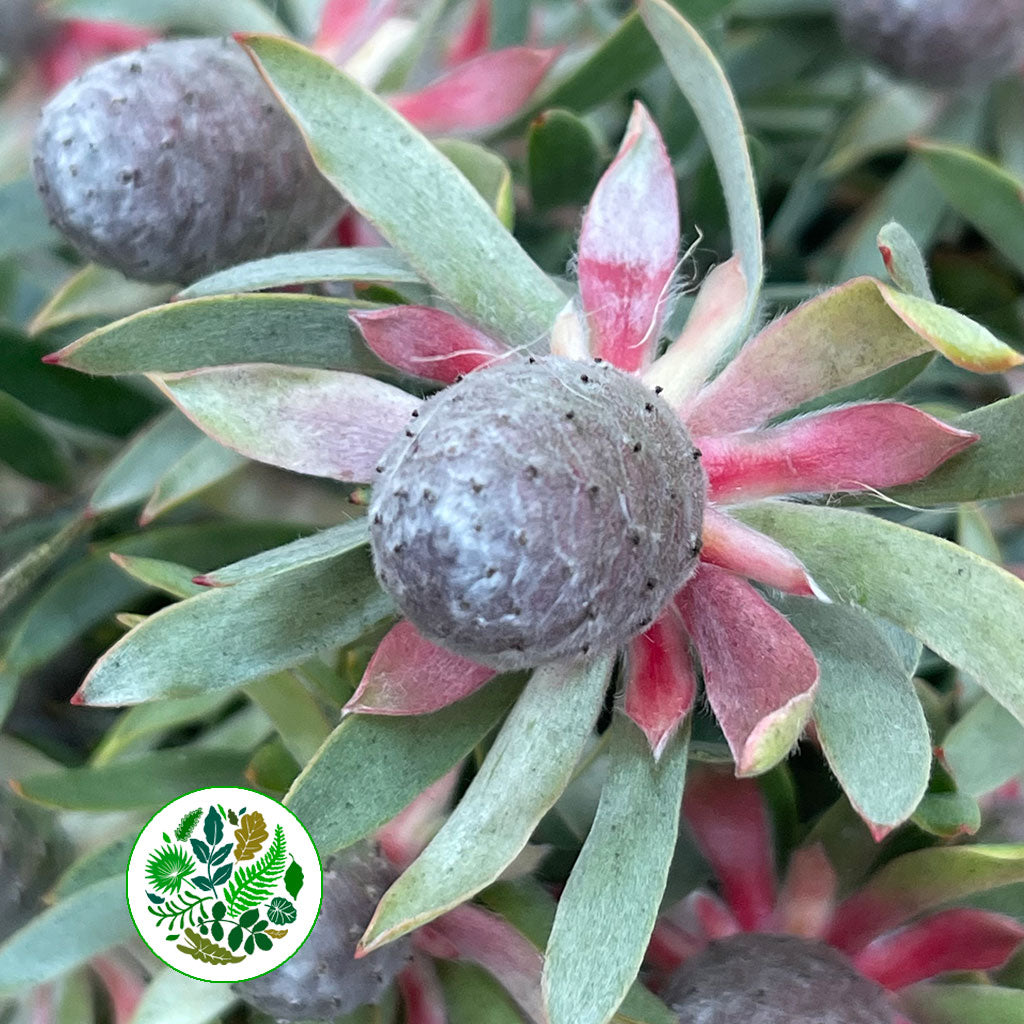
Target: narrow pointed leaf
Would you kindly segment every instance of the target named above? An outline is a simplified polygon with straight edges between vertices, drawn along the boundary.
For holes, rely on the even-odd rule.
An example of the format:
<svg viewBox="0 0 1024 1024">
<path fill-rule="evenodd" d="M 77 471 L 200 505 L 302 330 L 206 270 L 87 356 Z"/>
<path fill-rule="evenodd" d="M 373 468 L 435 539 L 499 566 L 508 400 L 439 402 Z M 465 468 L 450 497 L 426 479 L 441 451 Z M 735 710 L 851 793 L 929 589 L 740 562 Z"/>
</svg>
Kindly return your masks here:
<svg viewBox="0 0 1024 1024">
<path fill-rule="evenodd" d="M 635 103 L 618 155 L 599 182 L 588 207 L 580 233 L 578 272 L 582 303 L 591 323 L 593 352 L 628 372 L 648 366 L 658 341 L 667 299 L 667 288 L 676 265 L 679 243 L 679 215 L 674 172 L 659 131 L 643 105 Z"/>
<path fill-rule="evenodd" d="M 410 305 L 353 314 L 353 318 L 370 348 L 387 363 L 415 375 L 449 384 L 458 377 L 507 354 L 509 349 L 459 318 L 436 308 Z"/>
<path fill-rule="evenodd" d="M 380 642 L 367 667 L 359 686 L 344 710 L 351 712 L 400 715 L 416 715 L 436 711 L 465 697 L 476 690 L 495 674 L 493 670 L 447 651 L 427 641 L 411 623 L 403 620 L 394 626 Z"/>
<path fill-rule="evenodd" d="M 594 823 L 561 896 L 546 954 L 543 991 L 552 1024 L 604 1024 L 619 1006 L 639 971 L 656 920 L 676 842 L 687 759 L 687 736 L 680 734 L 671 741 L 662 758 L 655 763 L 643 734 L 624 716 L 614 720 L 609 775 L 605 782 Z"/>
<path fill-rule="evenodd" d="M 539 86 L 558 54 L 558 50 L 512 47 L 481 54 L 462 64 L 417 92 L 388 98 L 388 104 L 424 133 L 436 135 L 458 135 L 476 133 L 496 127 L 517 113 Z"/>
<path fill-rule="evenodd" d="M 900 995 L 899 1006 L 916 1021 L 926 1024 L 1017 1024 L 1024 1016 L 1024 989 L 998 987 L 988 984 L 919 984 Z"/>
<path fill-rule="evenodd" d="M 331 733 L 333 722 L 329 722 L 318 700 L 294 674 L 282 671 L 249 684 L 245 691 L 248 697 L 263 710 L 276 729 L 285 748 L 295 759 L 298 764 L 305 764 L 313 757 Z"/>
<path fill-rule="evenodd" d="M 175 373 L 208 366 L 260 362 L 332 368 L 377 375 L 385 369 L 363 344 L 348 314 L 365 303 L 297 294 L 223 295 L 189 300 L 152 308 L 91 332 L 48 358 L 52 361 L 89 374 L 120 375 L 139 373 Z"/>
<path fill-rule="evenodd" d="M 771 916 L 775 902 L 776 880 L 771 833 L 766 808 L 758 786 L 754 781 L 734 778 L 719 769 L 703 768 L 692 772 L 687 784 L 683 807 L 686 819 L 694 833 L 697 844 L 712 866 L 728 908 L 744 930 L 751 931 L 760 928 Z"/>
<path fill-rule="evenodd" d="M 0 946 L 0 992 L 9 994 L 27 990 L 58 977 L 94 956 L 117 944 L 128 941 L 136 935 L 124 896 L 125 882 L 122 874 L 84 888 L 37 916 Z"/>
<path fill-rule="evenodd" d="M 712 154 L 722 187 L 728 212 L 734 252 L 739 258 L 747 289 L 743 306 L 744 313 L 736 333 L 737 339 L 752 320 L 759 298 L 763 275 L 762 225 L 755 180 L 739 110 L 727 79 L 714 54 L 689 22 L 665 0 L 640 0 L 639 10 L 671 73 L 696 114 Z"/>
<path fill-rule="evenodd" d="M 202 588 L 194 583 L 195 570 L 183 565 L 165 560 L 133 555 L 122 555 L 113 551 L 110 556 L 112 561 L 128 574 L 151 588 L 162 591 L 176 598 L 186 598 L 202 592 Z"/>
<path fill-rule="evenodd" d="M 758 426 L 778 415 L 829 392 L 860 381 L 931 348 L 896 316 L 884 301 L 873 278 L 860 278 L 823 293 L 773 322 L 748 343 L 713 382 L 701 391 L 687 412 L 687 422 L 693 435 L 722 434 Z"/>
<path fill-rule="evenodd" d="M 874 875 L 870 881 L 839 906 L 828 937 L 830 943 L 851 954 L 864 949 L 872 940 L 925 911 L 994 888 L 1024 881 L 1024 845 L 979 845 L 930 848 L 909 853 L 889 862 Z"/>
<path fill-rule="evenodd" d="M 358 210 L 382 233 L 437 290 L 480 326 L 513 343 L 531 343 L 547 331 L 564 302 L 563 295 L 523 251 L 472 186 L 425 138 L 382 102 L 321 58 L 286 40 L 252 36 L 245 41 L 271 85 L 304 134 L 320 170 Z"/>
<path fill-rule="evenodd" d="M 360 944 L 368 950 L 410 931 L 463 902 L 497 878 L 526 845 L 536 824 L 561 794 L 591 732 L 611 670 L 611 659 L 606 656 L 584 663 L 563 661 L 536 670 L 489 752 L 484 765 L 440 832 L 383 898 Z M 489 836 L 486 844 L 479 842 L 482 834 Z"/>
<path fill-rule="evenodd" d="M 222 270 L 201 279 L 179 292 L 177 298 L 181 300 L 230 293 L 249 292 L 324 281 L 365 281 L 395 283 L 418 283 L 420 278 L 400 255 L 390 248 L 377 246 L 291 252 L 264 258 Z"/>
<path fill-rule="evenodd" d="M 502 156 L 478 143 L 459 138 L 436 139 L 434 144 L 470 182 L 494 211 L 503 225 L 511 232 L 515 219 L 515 204 L 511 168 Z"/>
<path fill-rule="evenodd" d="M 186 502 L 208 488 L 232 475 L 247 464 L 247 459 L 207 438 L 201 438 L 161 476 L 140 515 L 140 525 L 147 525 L 165 512 Z"/>
<path fill-rule="evenodd" d="M 997 566 L 945 540 L 856 512 L 767 502 L 742 509 L 743 520 L 774 537 L 798 554 L 833 601 L 859 605 L 901 627 L 973 678 L 1020 720 L 1024 722 L 1024 582 Z"/>
<path fill-rule="evenodd" d="M 381 454 L 408 423 L 421 401 L 394 387 L 361 375 L 334 371 L 254 364 L 200 370 L 153 379 L 184 414 L 218 443 L 252 458 L 293 471 L 347 481 L 366 482 L 373 480 Z"/>
<path fill-rule="evenodd" d="M 703 527 L 701 557 L 704 561 L 797 596 L 825 598 L 801 562 L 787 549 L 773 540 L 710 505 L 705 510 Z"/>
<path fill-rule="evenodd" d="M 677 604 L 700 656 L 706 693 L 735 759 L 738 775 L 761 774 L 787 755 L 809 719 L 819 672 L 812 652 L 794 628 L 745 581 L 723 569 L 704 563 L 677 597 Z"/>
<path fill-rule="evenodd" d="M 909 327 L 932 344 L 941 354 L 957 365 L 978 373 L 991 373 L 1002 372 L 1024 362 L 1024 356 L 997 339 L 989 330 L 957 311 L 917 296 L 904 293 L 880 284 L 879 289 L 884 300 Z"/>
<path fill-rule="evenodd" d="M 948 202 L 964 216 L 1020 270 L 1024 271 L 1024 182 L 980 154 L 971 150 L 934 142 L 915 141 L 914 147 Z"/>
<path fill-rule="evenodd" d="M 352 715 L 343 720 L 293 784 L 285 802 L 305 824 L 320 852 L 324 855 L 357 842 L 384 824 L 460 761 L 480 742 L 514 701 L 520 689 L 512 680 L 499 679 L 459 702 L 432 714 L 417 716 Z M 400 762 L 402 771 L 394 770 Z"/>
<path fill-rule="evenodd" d="M 925 717 L 913 685 L 912 673 L 891 644 L 882 624 L 859 609 L 790 599 L 778 603 L 779 608 L 807 641 L 819 662 L 820 678 L 813 713 L 821 746 L 830 766 L 856 810 L 877 833 L 891 829 L 909 818 L 925 793 L 931 769 L 931 740 Z"/>
<path fill-rule="evenodd" d="M 660 758 L 670 740 L 693 705 L 697 690 L 697 680 L 689 650 L 689 640 L 676 609 L 670 606 L 652 626 L 630 643 L 628 670 L 625 692 L 625 713 L 645 734 L 655 759 Z"/>
<path fill-rule="evenodd" d="M 1011 918 L 975 909 L 957 908 L 935 914 L 895 932 L 879 937 L 857 955 L 854 962 L 858 970 L 886 988 L 894 991 L 949 971 L 990 970 L 1001 966 L 1024 940 L 1024 926 Z"/>
<path fill-rule="evenodd" d="M 134 438 L 106 469 L 97 483 L 89 501 L 88 511 L 93 515 L 116 511 L 145 501 L 164 474 L 198 443 L 203 440 L 202 435 L 193 424 L 175 410 L 171 410 Z"/>
<path fill-rule="evenodd" d="M 977 435 L 951 427 L 915 408 L 901 403 L 881 402 L 851 406 L 795 419 L 776 427 L 698 440 L 708 478 L 710 499 L 733 504 L 775 495 L 797 493 L 826 493 L 879 488 L 922 479 L 945 461 L 977 440 Z"/>
<path fill-rule="evenodd" d="M 212 5 L 198 5 L 190 0 L 89 0 L 56 0 L 53 6 L 65 17 L 92 20 L 105 20 L 145 26 L 150 28 L 184 30 L 196 34 L 218 35 L 239 31 L 285 32 L 285 27 L 257 0 L 224 0 Z"/>
<path fill-rule="evenodd" d="M 157 285 L 129 280 L 116 270 L 89 263 L 66 282 L 50 299 L 34 317 L 29 328 L 30 333 L 37 334 L 69 323 L 97 317 L 115 319 L 129 315 L 166 301 L 174 292 L 173 284 Z"/>
<path fill-rule="evenodd" d="M 837 874 L 822 845 L 815 844 L 795 849 L 791 855 L 784 883 L 778 897 L 775 914 L 775 925 L 784 933 L 817 939 L 827 928 L 833 913 L 838 885 Z"/>
<path fill-rule="evenodd" d="M 369 536 L 367 520 L 362 517 L 261 552 L 204 574 L 196 579 L 201 585 L 219 587 L 261 579 L 304 566 L 311 566 L 327 558 L 334 557 L 353 550 L 367 543 Z"/>
<path fill-rule="evenodd" d="M 0 453 L 0 464 L 4 464 L 30 479 L 56 487 L 65 487 L 72 481 L 72 463 L 69 450 L 59 437 L 33 409 L 0 390 L 0 434 L 5 439 Z"/>
<path fill-rule="evenodd" d="M 157 612 L 111 647 L 86 678 L 77 697 L 80 702 L 101 705 L 129 704 L 164 696 L 180 696 L 229 688 L 296 664 L 316 654 L 352 642 L 373 625 L 390 615 L 393 607 L 376 582 L 368 552 L 361 548 L 236 586 L 215 589 Z"/>
<path fill-rule="evenodd" d="M 445 996 L 432 961 L 423 955 L 413 954 L 411 961 L 403 970 L 396 980 L 404 1010 L 403 1017 L 405 1024 L 448 1024 L 445 1003 Z"/>
</svg>

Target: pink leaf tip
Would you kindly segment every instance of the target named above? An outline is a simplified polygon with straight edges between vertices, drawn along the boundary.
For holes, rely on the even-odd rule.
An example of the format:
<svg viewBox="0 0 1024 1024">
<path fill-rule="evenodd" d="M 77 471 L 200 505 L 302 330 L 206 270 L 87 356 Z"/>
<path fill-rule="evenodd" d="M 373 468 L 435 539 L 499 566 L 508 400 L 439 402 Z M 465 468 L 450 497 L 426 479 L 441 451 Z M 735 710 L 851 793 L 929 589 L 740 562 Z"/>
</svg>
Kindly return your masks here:
<svg viewBox="0 0 1024 1024">
<path fill-rule="evenodd" d="M 41 362 L 48 365 L 60 365 L 60 352 L 56 352 L 45 355 L 41 357 Z"/>
</svg>

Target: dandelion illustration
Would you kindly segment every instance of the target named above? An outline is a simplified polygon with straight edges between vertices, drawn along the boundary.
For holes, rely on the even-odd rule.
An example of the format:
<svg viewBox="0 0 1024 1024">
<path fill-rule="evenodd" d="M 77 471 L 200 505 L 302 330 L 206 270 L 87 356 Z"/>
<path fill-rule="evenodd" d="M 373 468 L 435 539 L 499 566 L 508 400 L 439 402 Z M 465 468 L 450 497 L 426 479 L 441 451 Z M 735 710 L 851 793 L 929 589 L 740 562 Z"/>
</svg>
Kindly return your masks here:
<svg viewBox="0 0 1024 1024">
<path fill-rule="evenodd" d="M 183 882 L 196 868 L 196 861 L 180 847 L 169 845 L 151 854 L 146 866 L 146 877 L 149 884 L 159 892 L 177 894 Z"/>
</svg>

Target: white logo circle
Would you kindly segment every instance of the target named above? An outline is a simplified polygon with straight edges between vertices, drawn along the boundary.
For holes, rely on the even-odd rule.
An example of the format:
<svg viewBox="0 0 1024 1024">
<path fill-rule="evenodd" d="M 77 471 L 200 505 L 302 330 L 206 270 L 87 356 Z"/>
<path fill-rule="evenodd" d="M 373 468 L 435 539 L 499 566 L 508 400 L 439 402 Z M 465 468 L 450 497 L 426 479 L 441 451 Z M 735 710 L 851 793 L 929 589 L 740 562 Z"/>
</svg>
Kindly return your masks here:
<svg viewBox="0 0 1024 1024">
<path fill-rule="evenodd" d="M 281 965 L 298 950 L 314 926 L 322 899 L 322 871 L 318 854 L 304 826 L 289 810 L 270 798 L 245 788 L 223 787 L 195 791 L 168 804 L 144 827 L 133 849 L 127 872 L 127 904 L 138 932 L 154 954 L 179 973 L 210 982 L 237 982 L 257 977 Z"/>
</svg>

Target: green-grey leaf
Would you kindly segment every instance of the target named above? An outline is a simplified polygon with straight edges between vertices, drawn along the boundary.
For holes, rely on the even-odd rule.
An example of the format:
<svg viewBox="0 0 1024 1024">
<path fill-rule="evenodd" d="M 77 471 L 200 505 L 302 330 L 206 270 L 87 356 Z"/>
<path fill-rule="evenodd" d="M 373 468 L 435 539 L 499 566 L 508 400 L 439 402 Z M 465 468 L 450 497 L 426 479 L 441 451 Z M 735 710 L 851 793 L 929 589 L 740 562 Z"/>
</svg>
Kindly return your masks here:
<svg viewBox="0 0 1024 1024">
<path fill-rule="evenodd" d="M 1024 726 L 990 696 L 985 695 L 944 735 L 942 743 L 944 760 L 956 780 L 959 789 L 973 797 L 979 797 L 996 789 L 1011 779 L 1024 773 Z"/>
<path fill-rule="evenodd" d="M 309 761 L 330 735 L 331 727 L 317 700 L 295 676 L 283 671 L 251 683 L 246 688 L 246 693 L 266 714 L 277 730 L 285 747 L 300 765 Z"/>
<path fill-rule="evenodd" d="M 500 677 L 460 701 L 431 714 L 414 716 L 383 716 L 359 714 L 347 716 L 297 778 L 284 803 L 304 822 L 322 855 L 351 845 L 369 834 L 409 804 L 411 800 L 466 756 L 494 725 L 515 700 L 520 688 L 508 677 Z M 403 765 L 400 772 L 393 770 L 396 763 Z"/>
<path fill-rule="evenodd" d="M 947 200 L 1002 252 L 1020 270 L 1024 270 L 1024 182 L 973 150 L 931 142 L 916 142 L 915 148 Z"/>
<path fill-rule="evenodd" d="M 207 750 L 199 751 L 181 748 L 154 752 L 104 765 L 65 769 L 21 779 L 16 784 L 17 790 L 29 800 L 46 806 L 70 810 L 107 811 L 157 808 L 195 789 L 212 786 L 244 786 L 244 773 L 248 758 L 241 753 Z"/>
<path fill-rule="evenodd" d="M 600 176 L 601 160 L 597 140 L 587 124 L 570 111 L 554 109 L 543 112 L 530 125 L 528 136 L 528 173 L 531 196 L 535 208 L 543 210 L 567 204 L 582 205 L 588 201 Z"/>
<path fill-rule="evenodd" d="M 898 288 L 910 294 L 929 301 L 935 301 L 930 283 L 927 266 L 919 248 L 910 233 L 898 222 L 890 221 L 879 231 L 878 244 L 891 278 Z"/>
<path fill-rule="evenodd" d="M 127 279 L 119 271 L 89 263 L 69 279 L 52 297 L 34 317 L 30 326 L 30 332 L 36 334 L 73 322 L 94 318 L 113 319 L 129 315 L 168 300 L 175 291 L 174 285 L 148 284 Z"/>
<path fill-rule="evenodd" d="M 525 846 L 536 824 L 557 799 L 567 783 L 594 725 L 611 669 L 611 657 L 602 656 L 587 662 L 559 662 L 537 669 L 504 724 L 472 784 L 435 838 L 385 895 L 362 941 L 368 949 L 400 936 L 465 901 L 494 880 Z"/>
<path fill-rule="evenodd" d="M 129 575 L 151 588 L 163 591 L 173 597 L 182 599 L 204 592 L 204 588 L 191 581 L 196 574 L 194 569 L 170 561 L 142 556 L 122 555 L 115 552 L 111 556 L 113 561 Z"/>
<path fill-rule="evenodd" d="M 95 666 L 80 691 L 85 702 L 100 705 L 136 703 L 150 699 L 227 689 L 296 664 L 326 650 L 352 642 L 373 625 L 393 613 L 393 604 L 377 584 L 368 550 L 358 549 L 233 587 L 217 588 L 159 611 L 122 638 Z"/>
<path fill-rule="evenodd" d="M 367 543 L 369 538 L 369 526 L 364 516 L 249 557 L 205 574 L 204 580 L 209 586 L 229 586 L 239 583 L 266 577 L 351 551 Z"/>
<path fill-rule="evenodd" d="M 89 374 L 112 375 L 179 372 L 210 366 L 257 362 L 341 369 L 373 375 L 395 373 L 369 351 L 348 315 L 353 308 L 367 308 L 367 303 L 302 294 L 271 293 L 215 296 L 186 300 L 149 309 L 92 332 L 59 351 L 60 364 Z"/>
<path fill-rule="evenodd" d="M 0 391 L 0 435 L 3 439 L 3 446 L 0 450 L 0 461 L 25 476 L 43 483 L 59 487 L 68 484 L 72 478 L 71 462 L 67 447 L 56 434 L 34 410 L 5 392 Z"/>
<path fill-rule="evenodd" d="M 0 260 L 12 255 L 59 242 L 60 236 L 50 225 L 48 215 L 42 203 L 34 183 L 31 179 L 25 178 L 3 185 L 0 189 L 0 222 L 4 229 L 0 241 Z"/>
<path fill-rule="evenodd" d="M 140 523 L 147 525 L 165 512 L 189 500 L 207 488 L 227 478 L 249 462 L 246 458 L 208 438 L 202 438 L 186 452 L 161 476 L 140 515 Z"/>
<path fill-rule="evenodd" d="M 748 506 L 739 513 L 745 521 L 780 541 L 801 559 L 815 579 L 834 600 L 859 605 L 905 629 L 952 664 L 969 674 L 1019 720 L 1024 721 L 1024 582 L 999 567 L 947 541 L 864 514 L 850 511 L 775 502 Z"/>
<path fill-rule="evenodd" d="M 431 143 L 386 105 L 325 60 L 286 40 L 255 36 L 245 41 L 273 88 L 305 136 L 315 161 L 324 175 L 406 257 L 421 275 L 475 322 L 515 344 L 532 343 L 545 336 L 564 304 L 564 296 L 520 247 L 476 190 Z"/>
<path fill-rule="evenodd" d="M 821 671 L 812 713 L 824 754 L 852 804 L 880 835 L 909 818 L 926 791 L 931 767 L 931 739 L 925 718 L 912 683 L 912 673 L 888 639 L 884 626 L 863 610 L 798 598 L 788 598 L 776 603 L 813 649 Z"/>
<path fill-rule="evenodd" d="M 745 311 L 738 334 L 746 330 L 756 310 L 763 278 L 763 250 L 761 218 L 754 176 L 740 114 L 727 79 L 715 56 L 693 27 L 665 0 L 640 0 L 639 9 L 672 74 L 697 116 L 712 154 L 725 195 L 734 250 L 739 257 L 747 288 Z"/>
<path fill-rule="evenodd" d="M 657 917 L 678 833 L 680 807 L 687 764 L 687 737 L 678 734 L 657 763 L 643 734 L 624 714 L 616 717 L 610 753 L 610 770 L 590 832 L 561 896 L 546 954 L 543 985 L 551 1024 L 606 1024 L 636 979 Z"/>
<path fill-rule="evenodd" d="M 508 229 L 512 229 L 515 211 L 511 171 L 505 160 L 496 153 L 477 143 L 459 139 L 435 139 L 435 146 L 458 168 L 494 211 L 503 225 Z"/>
<path fill-rule="evenodd" d="M 157 973 L 146 987 L 131 1019 L 131 1024 L 211 1024 L 221 1016 L 238 1000 L 230 986 L 213 984 L 197 980 L 168 968 Z"/>
<path fill-rule="evenodd" d="M 215 35 L 244 31 L 284 33 L 286 29 L 259 0 L 223 0 L 210 4 L 198 4 L 191 0 L 54 0 L 52 5 L 59 14 L 70 18 L 115 21 L 164 30 L 174 29 L 198 34 Z"/>
<path fill-rule="evenodd" d="M 27 990 L 57 977 L 118 943 L 127 941 L 136 934 L 124 897 L 125 885 L 123 876 L 116 876 L 85 888 L 40 914 L 12 936 L 0 949 L 0 993 L 11 993 Z"/>
<path fill-rule="evenodd" d="M 900 1007 L 915 1020 L 927 1024 L 1017 1024 L 1024 1019 L 1024 991 L 1014 988 L 1003 988 L 987 984 L 932 984 L 917 984 L 899 995 Z"/>
<path fill-rule="evenodd" d="M 61 876 L 49 895 L 56 903 L 70 897 L 87 886 L 114 876 L 119 876 L 123 879 L 127 870 L 130 854 L 137 840 L 137 836 L 133 830 L 130 834 L 89 852 L 76 859 Z"/>
<path fill-rule="evenodd" d="M 367 281 L 397 283 L 419 283 L 421 278 L 398 253 L 384 246 L 322 249 L 281 254 L 245 263 L 219 271 L 194 283 L 179 293 L 179 300 L 229 293 L 249 292 L 290 285 L 327 281 Z"/>
<path fill-rule="evenodd" d="M 163 416 L 135 438 L 102 475 L 91 496 L 89 507 L 93 515 L 116 511 L 145 501 L 164 474 L 203 438 L 201 432 L 177 411 L 171 411 Z"/>
</svg>

